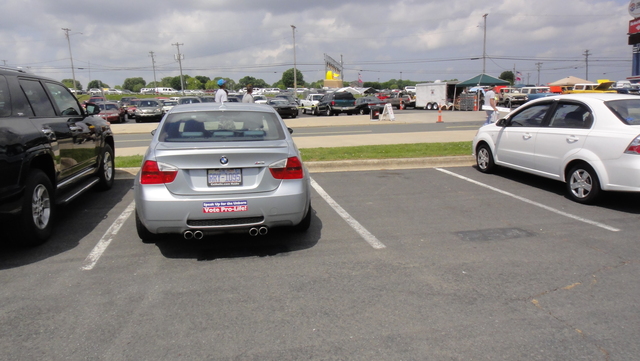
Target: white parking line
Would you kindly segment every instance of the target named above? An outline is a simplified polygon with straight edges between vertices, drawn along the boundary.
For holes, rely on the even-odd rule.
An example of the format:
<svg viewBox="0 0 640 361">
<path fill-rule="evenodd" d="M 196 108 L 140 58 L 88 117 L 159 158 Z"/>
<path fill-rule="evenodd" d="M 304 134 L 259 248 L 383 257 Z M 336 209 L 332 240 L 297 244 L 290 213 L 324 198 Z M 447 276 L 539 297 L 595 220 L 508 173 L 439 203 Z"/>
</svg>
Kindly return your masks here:
<svg viewBox="0 0 640 361">
<path fill-rule="evenodd" d="M 357 233 L 361 235 L 361 237 L 375 249 L 382 249 L 387 247 L 382 243 L 372 234 L 366 229 L 356 220 L 352 217 L 336 202 L 327 194 L 321 186 L 312 179 L 311 180 L 311 185 L 317 192 Z"/>
<path fill-rule="evenodd" d="M 111 242 L 127 219 L 135 209 L 135 201 L 132 201 L 119 217 L 117 218 L 103 236 L 98 243 L 83 262 L 82 270 L 92 270 L 99 259 Z"/>
<path fill-rule="evenodd" d="M 437 170 L 442 172 L 459 178 L 469 182 L 489 189 L 494 191 L 514 198 L 530 204 L 544 209 L 563 216 L 582 222 L 592 225 L 614 232 L 620 231 L 620 229 L 612 227 L 602 223 L 594 221 L 558 210 L 540 203 L 530 200 L 485 184 L 457 174 L 447 170 L 440 168 L 434 168 Z"/>
</svg>

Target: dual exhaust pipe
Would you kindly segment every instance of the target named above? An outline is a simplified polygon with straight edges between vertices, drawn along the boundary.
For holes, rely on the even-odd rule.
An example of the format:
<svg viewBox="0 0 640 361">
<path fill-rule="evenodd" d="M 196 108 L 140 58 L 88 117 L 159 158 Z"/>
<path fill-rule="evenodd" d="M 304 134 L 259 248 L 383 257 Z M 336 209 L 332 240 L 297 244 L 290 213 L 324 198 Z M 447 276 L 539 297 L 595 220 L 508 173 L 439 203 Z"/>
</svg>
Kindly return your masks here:
<svg viewBox="0 0 640 361">
<path fill-rule="evenodd" d="M 183 233 L 183 238 L 187 240 L 191 239 L 195 239 L 199 240 L 203 238 L 204 237 L 204 233 L 203 232 L 199 230 L 193 231 L 188 230 Z M 268 232 L 268 228 L 264 226 L 258 228 L 257 227 L 253 227 L 249 229 L 249 235 L 254 236 L 254 237 L 260 235 L 266 235 Z"/>
<path fill-rule="evenodd" d="M 204 235 L 203 232 L 198 230 L 194 232 L 188 230 L 183 233 L 183 235 L 184 239 L 188 240 L 193 238 L 198 240 L 202 239 Z"/>
<path fill-rule="evenodd" d="M 255 227 L 251 227 L 253 228 L 249 229 L 249 233 L 251 236 L 266 235 L 268 232 L 268 228 L 263 226 L 259 228 Z"/>
</svg>

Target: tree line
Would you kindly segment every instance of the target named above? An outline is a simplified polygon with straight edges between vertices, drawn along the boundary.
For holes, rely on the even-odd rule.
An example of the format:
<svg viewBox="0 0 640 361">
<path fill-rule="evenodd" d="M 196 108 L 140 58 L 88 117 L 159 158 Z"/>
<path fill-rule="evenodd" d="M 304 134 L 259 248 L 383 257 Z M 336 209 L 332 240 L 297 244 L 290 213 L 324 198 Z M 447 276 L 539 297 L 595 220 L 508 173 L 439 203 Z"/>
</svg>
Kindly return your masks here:
<svg viewBox="0 0 640 361">
<path fill-rule="evenodd" d="M 223 77 L 216 77 L 212 79 L 206 76 L 195 76 L 183 75 L 183 79 L 181 83 L 180 76 L 166 77 L 157 82 L 152 81 L 148 83 L 141 77 L 126 78 L 122 85 L 111 86 L 99 80 L 91 80 L 87 85 L 87 89 L 94 88 L 106 88 L 125 89 L 134 92 L 138 92 L 143 88 L 168 87 L 178 90 L 183 90 L 182 83 L 183 81 L 185 90 L 195 90 L 218 89 L 217 80 L 224 79 L 227 83 L 227 88 L 231 90 L 238 90 L 250 85 L 256 88 L 274 88 L 285 89 L 294 87 L 293 67 L 283 72 L 282 78 L 276 82 L 270 85 L 266 81 L 250 76 L 246 76 L 242 78 L 237 82 L 232 79 Z M 391 79 L 385 82 L 363 82 L 361 86 L 366 88 L 385 89 L 402 89 L 406 86 L 414 86 L 418 83 L 423 83 L 429 81 L 415 81 L 399 79 Z M 297 88 L 323 88 L 323 80 L 307 83 L 304 80 L 302 72 L 296 70 Z M 512 71 L 504 71 L 498 78 L 508 81 L 513 85 L 515 77 Z M 73 85 L 73 79 L 62 79 L 63 84 L 72 89 Z M 345 82 L 345 85 L 359 86 L 359 82 Z M 76 80 L 76 89 L 83 89 L 82 84 Z M 446 80 L 449 81 L 456 81 L 457 79 Z"/>
</svg>

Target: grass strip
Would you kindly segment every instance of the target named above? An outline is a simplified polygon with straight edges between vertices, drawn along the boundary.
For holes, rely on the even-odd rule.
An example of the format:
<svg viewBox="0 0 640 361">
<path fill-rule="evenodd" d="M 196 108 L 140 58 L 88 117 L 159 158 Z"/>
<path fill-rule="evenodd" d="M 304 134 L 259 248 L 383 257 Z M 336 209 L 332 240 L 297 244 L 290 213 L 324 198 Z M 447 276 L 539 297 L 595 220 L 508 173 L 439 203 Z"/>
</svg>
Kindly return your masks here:
<svg viewBox="0 0 640 361">
<path fill-rule="evenodd" d="M 304 162 L 315 161 L 326 161 L 347 160 L 370 159 L 409 158 L 453 156 L 458 156 L 471 155 L 471 151 L 472 142 L 469 141 L 465 142 L 427 143 L 404 144 L 376 145 L 323 148 L 305 148 L 300 150 Z M 115 158 L 116 168 L 140 167 L 142 160 L 142 156 L 121 156 Z"/>
</svg>

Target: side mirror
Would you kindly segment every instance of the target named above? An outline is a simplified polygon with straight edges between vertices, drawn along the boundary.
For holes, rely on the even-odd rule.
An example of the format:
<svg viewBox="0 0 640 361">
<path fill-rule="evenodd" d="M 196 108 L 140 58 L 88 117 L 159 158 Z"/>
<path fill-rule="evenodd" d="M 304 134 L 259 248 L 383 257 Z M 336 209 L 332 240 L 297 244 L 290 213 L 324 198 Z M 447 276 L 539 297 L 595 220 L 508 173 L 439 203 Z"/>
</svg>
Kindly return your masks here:
<svg viewBox="0 0 640 361">
<path fill-rule="evenodd" d="M 503 119 L 499 119 L 496 123 L 497 126 L 505 127 L 507 124 L 507 119 L 505 118 L 501 118 Z"/>
<path fill-rule="evenodd" d="M 289 127 L 287 128 L 290 134 L 293 134 L 293 129 Z"/>
<path fill-rule="evenodd" d="M 87 103 L 85 107 L 86 110 L 88 115 L 95 115 L 100 113 L 100 111 L 101 111 L 99 106 L 93 103 Z"/>
<path fill-rule="evenodd" d="M 157 129 L 158 128 L 154 129 L 150 132 L 152 136 L 153 135 L 154 135 L 154 137 L 157 130 Z"/>
</svg>

